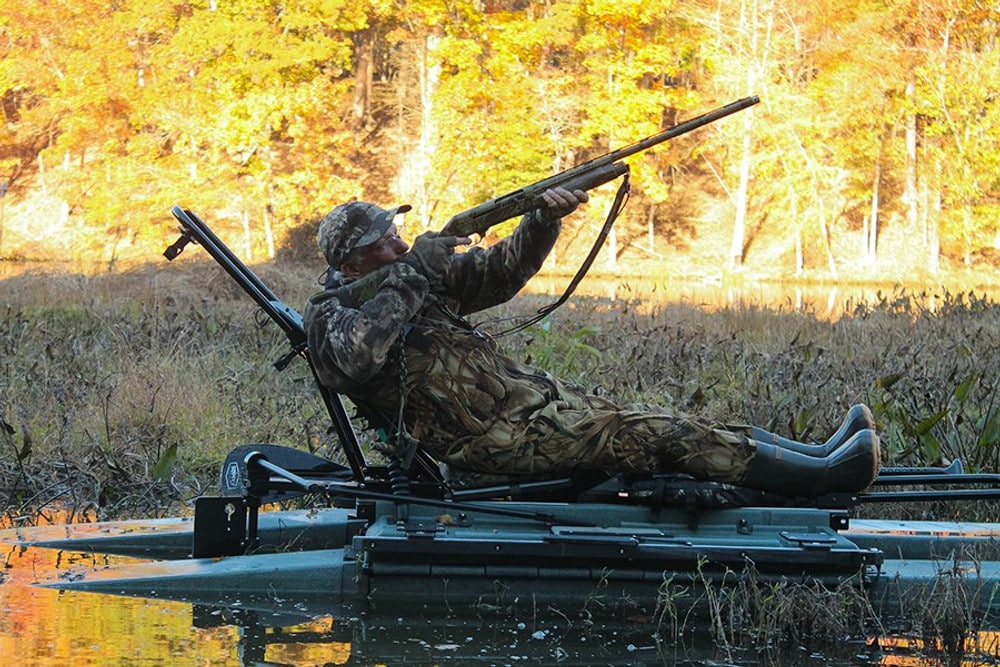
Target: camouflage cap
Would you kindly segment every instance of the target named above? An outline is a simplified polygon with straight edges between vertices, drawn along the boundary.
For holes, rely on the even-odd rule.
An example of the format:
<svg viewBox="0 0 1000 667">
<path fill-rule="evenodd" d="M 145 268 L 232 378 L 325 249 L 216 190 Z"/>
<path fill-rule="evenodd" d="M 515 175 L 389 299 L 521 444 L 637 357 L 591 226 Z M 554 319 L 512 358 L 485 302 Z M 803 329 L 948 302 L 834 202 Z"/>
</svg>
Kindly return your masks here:
<svg viewBox="0 0 1000 667">
<path fill-rule="evenodd" d="M 337 206 L 323 218 L 319 226 L 317 237 L 318 243 L 329 265 L 338 270 L 353 250 L 375 243 L 383 236 L 397 214 L 404 213 L 412 209 L 411 205 L 403 205 L 387 210 L 366 202 L 353 202 Z"/>
</svg>

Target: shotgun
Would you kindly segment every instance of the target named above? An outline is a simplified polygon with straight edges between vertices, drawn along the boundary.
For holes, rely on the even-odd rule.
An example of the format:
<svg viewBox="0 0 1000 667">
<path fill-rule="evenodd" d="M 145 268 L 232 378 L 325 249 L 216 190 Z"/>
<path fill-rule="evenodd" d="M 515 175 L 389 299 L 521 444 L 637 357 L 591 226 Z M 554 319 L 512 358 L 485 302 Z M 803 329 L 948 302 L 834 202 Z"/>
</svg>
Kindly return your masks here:
<svg viewBox="0 0 1000 667">
<path fill-rule="evenodd" d="M 759 96 L 751 96 L 736 101 L 666 129 L 661 132 L 499 197 L 488 201 L 453 216 L 442 229 L 440 234 L 459 237 L 476 235 L 483 236 L 490 227 L 543 206 L 542 194 L 548 189 L 560 186 L 571 191 L 579 189 L 586 191 L 613 180 L 629 171 L 628 165 L 622 162 L 625 158 L 759 103 Z M 336 289 L 337 297 L 344 305 L 356 308 L 375 296 L 391 269 L 390 265 L 380 268 Z"/>
</svg>

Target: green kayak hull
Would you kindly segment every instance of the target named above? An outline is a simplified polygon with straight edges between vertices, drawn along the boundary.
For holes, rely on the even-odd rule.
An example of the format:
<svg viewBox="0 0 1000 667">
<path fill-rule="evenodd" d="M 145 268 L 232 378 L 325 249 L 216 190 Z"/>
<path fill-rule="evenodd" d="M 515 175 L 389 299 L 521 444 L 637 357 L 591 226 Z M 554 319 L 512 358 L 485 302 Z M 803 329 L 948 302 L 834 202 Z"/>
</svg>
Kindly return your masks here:
<svg viewBox="0 0 1000 667">
<path fill-rule="evenodd" d="M 842 512 L 803 508 L 737 508 L 700 512 L 696 526 L 682 510 L 599 504 L 496 503 L 503 508 L 538 512 L 549 520 L 475 513 L 443 514 L 435 508 L 408 507 L 403 517 L 392 503 L 373 503 L 373 515 L 361 520 L 354 511 L 336 509 L 266 512 L 260 515 L 260 543 L 255 553 L 219 558 L 190 558 L 193 526 L 189 519 L 120 522 L 4 531 L 0 539 L 23 546 L 127 555 L 155 560 L 97 568 L 76 567 L 41 585 L 58 589 L 176 600 L 208 605 L 289 606 L 302 613 L 340 613 L 373 609 L 408 611 L 428 605 L 483 606 L 487 607 L 557 605 L 598 601 L 605 607 L 627 604 L 649 609 L 665 603 L 694 607 L 711 599 L 705 591 L 804 583 L 835 587 L 846 585 L 865 592 L 877 609 L 896 610 L 946 590 L 957 591 L 970 602 L 1000 612 L 1000 561 L 996 557 L 1000 528 L 998 524 L 846 520 Z"/>
</svg>

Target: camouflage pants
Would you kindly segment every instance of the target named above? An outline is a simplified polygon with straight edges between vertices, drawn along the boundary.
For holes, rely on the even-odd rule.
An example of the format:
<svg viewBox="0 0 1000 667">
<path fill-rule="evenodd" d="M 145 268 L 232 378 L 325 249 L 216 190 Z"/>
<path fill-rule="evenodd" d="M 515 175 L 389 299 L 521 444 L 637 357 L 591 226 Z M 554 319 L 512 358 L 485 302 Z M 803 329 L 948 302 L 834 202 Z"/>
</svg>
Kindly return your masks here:
<svg viewBox="0 0 1000 667">
<path fill-rule="evenodd" d="M 483 473 L 532 475 L 568 472 L 577 469 L 598 469 L 625 472 L 683 472 L 699 478 L 734 483 L 744 477 L 754 450 L 747 437 L 749 427 L 730 427 L 700 419 L 670 414 L 654 406 L 620 405 L 559 380 L 548 373 L 516 361 L 500 353 L 491 341 L 467 333 L 450 331 L 423 336 L 419 348 L 406 350 L 406 397 L 404 419 L 410 433 L 438 460 L 456 467 Z M 394 392 L 383 392 L 381 409 L 389 415 L 397 405 L 398 384 Z"/>
</svg>

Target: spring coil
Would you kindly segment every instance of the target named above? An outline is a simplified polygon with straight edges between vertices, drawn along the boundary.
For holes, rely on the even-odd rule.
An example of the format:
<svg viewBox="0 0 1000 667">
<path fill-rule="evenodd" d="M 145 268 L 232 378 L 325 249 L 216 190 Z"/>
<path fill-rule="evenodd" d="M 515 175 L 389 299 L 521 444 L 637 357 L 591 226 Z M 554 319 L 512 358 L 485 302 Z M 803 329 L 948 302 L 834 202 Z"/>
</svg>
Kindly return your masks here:
<svg viewBox="0 0 1000 667">
<path fill-rule="evenodd" d="M 395 495 L 410 495 L 411 490 L 409 478 L 398 459 L 394 458 L 389 462 L 387 471 L 390 485 L 391 492 Z"/>
</svg>

